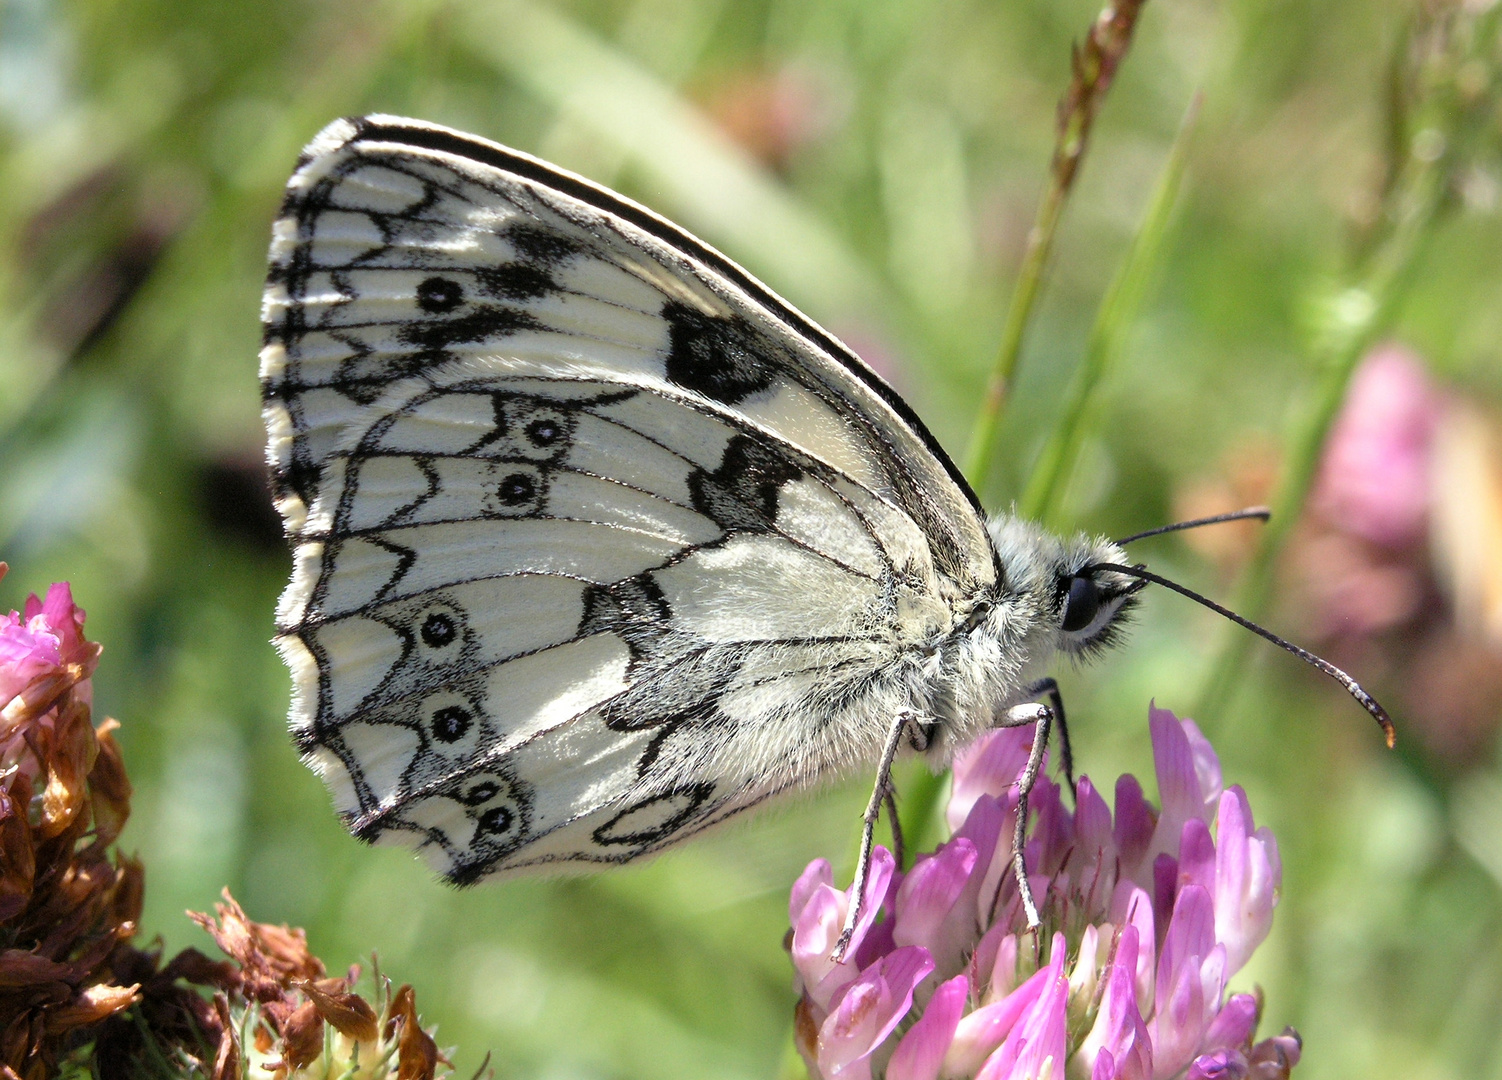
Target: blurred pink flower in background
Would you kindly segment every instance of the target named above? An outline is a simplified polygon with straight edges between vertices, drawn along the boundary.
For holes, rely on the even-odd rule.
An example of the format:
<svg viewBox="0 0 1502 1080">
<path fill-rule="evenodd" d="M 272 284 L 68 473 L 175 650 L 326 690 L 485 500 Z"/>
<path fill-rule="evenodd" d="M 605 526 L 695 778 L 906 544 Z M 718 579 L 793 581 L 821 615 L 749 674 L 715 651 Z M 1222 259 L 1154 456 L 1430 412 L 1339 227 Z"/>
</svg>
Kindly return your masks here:
<svg viewBox="0 0 1502 1080">
<path fill-rule="evenodd" d="M 1492 758 L 1502 699 L 1502 457 L 1502 420 L 1476 394 L 1437 384 L 1418 355 L 1396 344 L 1374 349 L 1357 368 L 1324 449 L 1308 515 L 1287 554 L 1300 609 L 1312 617 L 1312 630 L 1344 665 L 1378 672 L 1386 664 L 1385 681 L 1400 688 L 1402 708 L 1425 747 L 1452 768 L 1471 769 Z"/>
<path fill-rule="evenodd" d="M 955 836 L 902 873 L 887 850 L 878 847 L 864 911 L 845 963 L 829 957 L 853 897 L 835 887 L 828 861 L 814 860 L 792 889 L 790 951 L 802 996 L 797 1011 L 797 1043 L 813 1077 L 865 1080 L 876 1072 L 891 1080 L 969 1077 L 1003 1080 L 1080 1076 L 1097 1080 L 1287 1076 L 1300 1055 L 1295 1034 L 1252 1045 L 1259 1009 L 1251 994 L 1226 995 L 1226 986 L 1269 932 L 1282 872 L 1276 842 L 1267 828 L 1257 829 L 1241 788 L 1223 789 L 1218 758 L 1192 722 L 1155 708 L 1149 711 L 1162 809 L 1152 808 L 1134 776 L 1116 782 L 1114 816 L 1088 778 L 1081 777 L 1075 811 L 1065 811 L 1057 784 L 1041 779 L 1033 797 L 1033 824 L 1025 855 L 1044 924 L 1037 938 L 1027 933 L 1010 861 L 1017 778 L 1027 760 L 1031 729 L 1000 730 L 977 742 L 957 759 L 947 815 Z"/>
<path fill-rule="evenodd" d="M 1329 434 L 1311 504 L 1316 513 L 1353 535 L 1387 548 L 1401 548 L 1423 539 L 1431 500 L 1431 458 L 1435 433 L 1444 411 L 1444 400 L 1419 357 L 1399 345 L 1387 345 L 1368 354 L 1354 374 L 1340 412 Z"/>
<path fill-rule="evenodd" d="M 1437 432 L 1447 409 L 1446 396 L 1438 389 L 1418 356 L 1399 345 L 1388 345 L 1372 351 L 1354 373 L 1345 400 L 1328 436 L 1310 502 L 1311 516 L 1292 554 L 1315 620 L 1314 631 L 1320 638 L 1366 638 L 1416 619 L 1433 593 L 1424 550 L 1434 501 L 1434 456 Z"/>
<path fill-rule="evenodd" d="M 726 134 L 765 165 L 781 172 L 800 151 L 825 139 L 845 122 L 852 108 L 850 91 L 837 70 L 824 65 L 790 64 L 778 69 L 745 68 L 732 71 L 706 95 L 705 109 Z"/>
</svg>

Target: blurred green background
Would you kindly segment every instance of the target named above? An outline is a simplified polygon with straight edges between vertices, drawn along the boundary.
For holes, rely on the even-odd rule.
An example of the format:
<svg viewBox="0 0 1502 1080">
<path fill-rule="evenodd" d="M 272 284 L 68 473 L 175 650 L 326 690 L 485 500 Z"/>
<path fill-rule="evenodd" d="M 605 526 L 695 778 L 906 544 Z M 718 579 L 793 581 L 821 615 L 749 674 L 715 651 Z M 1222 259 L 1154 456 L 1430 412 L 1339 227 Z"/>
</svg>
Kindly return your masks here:
<svg viewBox="0 0 1502 1080">
<path fill-rule="evenodd" d="M 528 150 L 618 188 L 700 233 L 836 332 L 891 378 L 956 456 L 963 451 L 1044 178 L 1071 46 L 1097 13 L 1097 0 L 471 0 L 5 0 L 0 9 L 0 553 L 13 567 L 0 589 L 6 607 L 67 578 L 104 648 L 96 707 L 118 719 L 137 799 L 123 843 L 147 864 L 146 931 L 174 949 L 208 942 L 180 913 L 209 908 L 227 883 L 254 919 L 299 924 L 334 968 L 379 954 L 382 970 L 417 987 L 418 1006 L 468 1076 L 488 1051 L 500 1077 L 771 1077 L 788 1073 L 793 992 L 783 948 L 787 887 L 809 858 L 825 854 L 849 874 L 866 781 L 799 800 L 643 866 L 591 878 L 449 890 L 402 851 L 363 848 L 345 835 L 283 732 L 289 680 L 266 640 L 289 562 L 264 490 L 255 353 L 267 231 L 298 148 L 333 116 L 379 110 L 444 122 Z M 1266 988 L 1265 1034 L 1294 1023 L 1307 1040 L 1299 1077 L 1502 1077 L 1502 650 L 1502 364 L 1502 229 L 1495 111 L 1471 154 L 1446 179 L 1448 197 L 1388 331 L 1434 379 L 1429 427 L 1448 449 L 1421 446 L 1427 503 L 1452 510 L 1389 543 L 1350 534 L 1338 512 L 1301 523 L 1280 561 L 1271 625 L 1329 653 L 1389 700 L 1403 736 L 1395 755 L 1340 690 L 1270 647 L 1250 649 L 1238 690 L 1203 716 L 1195 710 L 1225 630 L 1212 615 L 1170 595 L 1151 595 L 1130 643 L 1091 669 L 1061 672 L 1080 768 L 1107 784 L 1125 768 L 1149 775 L 1148 698 L 1198 719 L 1282 846 L 1286 879 L 1272 936 L 1236 985 Z M 1027 344 L 986 501 L 1001 509 L 1017 496 L 1082 354 L 1095 308 L 1136 227 L 1192 93 L 1206 98 L 1162 264 L 1096 402 L 1059 521 L 1115 535 L 1265 497 L 1291 423 L 1317 386 L 1320 333 L 1375 222 L 1395 142 L 1384 113 L 1406 24 L 1430 0 L 1152 0 L 1096 132 Z M 1249 536 L 1145 542 L 1140 553 L 1161 571 L 1220 597 L 1232 595 Z M 1502 60 L 1482 55 L 1482 84 Z"/>
</svg>

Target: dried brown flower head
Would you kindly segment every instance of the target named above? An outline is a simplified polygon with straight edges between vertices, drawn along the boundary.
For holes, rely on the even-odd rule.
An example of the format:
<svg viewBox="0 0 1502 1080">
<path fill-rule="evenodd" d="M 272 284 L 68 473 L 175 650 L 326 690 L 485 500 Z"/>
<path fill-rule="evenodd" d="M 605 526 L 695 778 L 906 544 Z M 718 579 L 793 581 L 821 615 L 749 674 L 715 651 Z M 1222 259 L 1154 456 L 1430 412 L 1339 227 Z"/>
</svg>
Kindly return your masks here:
<svg viewBox="0 0 1502 1080">
<path fill-rule="evenodd" d="M 135 933 L 142 905 L 143 878 L 140 864 L 109 851 L 129 813 L 130 789 L 108 719 L 96 729 L 91 722 L 91 680 L 101 648 L 83 637 L 84 613 L 74 605 L 67 584 L 53 584 L 45 600 L 30 596 L 24 611 L 0 618 L 0 890 L 0 1067 L 7 1077 L 38 1078 L 50 1074 L 82 1030 L 138 1002 L 140 985 L 119 969 L 134 967 L 126 944 Z"/>
</svg>

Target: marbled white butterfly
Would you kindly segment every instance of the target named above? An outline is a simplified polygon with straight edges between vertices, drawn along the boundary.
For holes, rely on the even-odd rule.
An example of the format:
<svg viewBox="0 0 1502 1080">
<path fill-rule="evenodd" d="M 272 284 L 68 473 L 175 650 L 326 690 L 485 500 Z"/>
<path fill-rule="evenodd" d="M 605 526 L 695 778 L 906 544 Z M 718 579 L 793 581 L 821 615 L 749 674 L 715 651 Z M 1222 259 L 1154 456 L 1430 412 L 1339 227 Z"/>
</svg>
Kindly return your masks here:
<svg viewBox="0 0 1502 1080">
<path fill-rule="evenodd" d="M 626 862 L 680 841 L 786 790 L 880 765 L 862 852 L 903 742 L 941 761 L 992 724 L 1039 724 L 1023 795 L 1039 767 L 1050 724 L 1064 720 L 1052 681 L 1034 676 L 1053 653 L 1087 654 L 1109 642 L 1147 574 L 1107 539 L 1059 538 L 1012 516 L 986 518 L 975 494 L 912 410 L 847 348 L 717 251 L 630 200 L 522 153 L 425 122 L 377 116 L 331 123 L 304 151 L 275 224 L 264 304 L 263 397 L 276 499 L 295 553 L 295 570 L 278 608 L 278 645 L 294 676 L 293 734 L 357 838 L 414 844 L 446 878 L 459 884 L 514 871 Z"/>
</svg>

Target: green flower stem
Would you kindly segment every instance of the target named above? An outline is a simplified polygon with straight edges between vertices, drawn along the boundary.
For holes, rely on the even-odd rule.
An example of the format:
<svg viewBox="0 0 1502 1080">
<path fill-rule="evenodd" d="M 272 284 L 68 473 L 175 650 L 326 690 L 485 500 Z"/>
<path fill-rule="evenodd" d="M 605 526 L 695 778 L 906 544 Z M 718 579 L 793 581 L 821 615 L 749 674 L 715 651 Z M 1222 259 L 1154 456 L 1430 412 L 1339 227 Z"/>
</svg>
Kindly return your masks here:
<svg viewBox="0 0 1502 1080">
<path fill-rule="evenodd" d="M 1119 358 L 1144 297 L 1161 267 L 1163 249 L 1184 173 L 1188 148 L 1197 120 L 1201 99 L 1197 93 L 1187 108 L 1171 150 L 1138 231 L 1101 304 L 1088 341 L 1085 357 L 1073 380 L 1062 418 L 1052 431 L 1031 474 L 1019 504 L 1021 516 L 1052 525 L 1080 451 L 1096 391 Z"/>
</svg>

